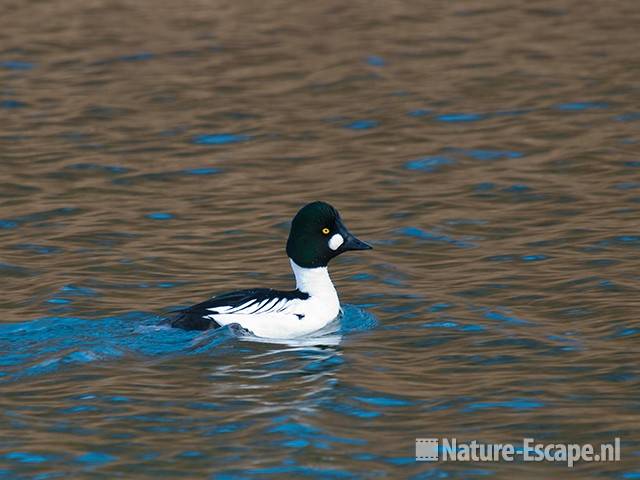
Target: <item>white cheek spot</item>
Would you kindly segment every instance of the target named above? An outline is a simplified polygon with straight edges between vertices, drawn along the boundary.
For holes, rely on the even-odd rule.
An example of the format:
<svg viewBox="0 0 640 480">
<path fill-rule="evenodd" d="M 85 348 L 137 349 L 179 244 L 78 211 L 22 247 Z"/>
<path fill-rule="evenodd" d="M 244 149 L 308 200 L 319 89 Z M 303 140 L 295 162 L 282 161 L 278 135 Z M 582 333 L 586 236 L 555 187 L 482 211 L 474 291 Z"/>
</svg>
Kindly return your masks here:
<svg viewBox="0 0 640 480">
<path fill-rule="evenodd" d="M 333 235 L 330 239 L 328 243 L 329 248 L 334 251 L 338 249 L 344 242 L 343 236 L 337 233 Z"/>
</svg>

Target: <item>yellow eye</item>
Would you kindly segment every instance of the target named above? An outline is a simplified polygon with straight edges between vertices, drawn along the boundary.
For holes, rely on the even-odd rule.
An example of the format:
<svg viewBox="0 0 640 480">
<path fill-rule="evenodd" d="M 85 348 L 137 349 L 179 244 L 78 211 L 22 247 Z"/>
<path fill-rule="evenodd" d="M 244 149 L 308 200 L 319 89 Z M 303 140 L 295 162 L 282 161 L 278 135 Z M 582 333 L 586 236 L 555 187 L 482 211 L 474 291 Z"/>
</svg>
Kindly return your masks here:
<svg viewBox="0 0 640 480">
<path fill-rule="evenodd" d="M 322 229 L 322 233 L 326 235 L 330 233 L 330 229 L 326 227 Z"/>
</svg>

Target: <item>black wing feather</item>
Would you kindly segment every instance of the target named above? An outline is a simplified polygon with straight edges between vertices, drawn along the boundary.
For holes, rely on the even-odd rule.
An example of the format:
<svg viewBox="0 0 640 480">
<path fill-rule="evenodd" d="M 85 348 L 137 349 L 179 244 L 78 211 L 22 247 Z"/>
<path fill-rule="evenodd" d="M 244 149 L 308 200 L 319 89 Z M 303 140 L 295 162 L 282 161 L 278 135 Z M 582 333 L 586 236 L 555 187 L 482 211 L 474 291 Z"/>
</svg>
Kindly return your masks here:
<svg viewBox="0 0 640 480">
<path fill-rule="evenodd" d="M 245 308 L 255 304 L 266 300 L 283 299 L 291 300 L 296 299 L 307 299 L 309 295 L 298 290 L 290 291 L 281 291 L 263 288 L 256 288 L 225 293 L 212 298 L 208 300 L 183 309 L 177 312 L 175 316 L 170 319 L 170 323 L 172 327 L 188 330 L 205 330 L 213 328 L 220 328 L 219 324 L 208 316 L 215 315 L 215 307 L 238 307 L 251 301 Z"/>
</svg>

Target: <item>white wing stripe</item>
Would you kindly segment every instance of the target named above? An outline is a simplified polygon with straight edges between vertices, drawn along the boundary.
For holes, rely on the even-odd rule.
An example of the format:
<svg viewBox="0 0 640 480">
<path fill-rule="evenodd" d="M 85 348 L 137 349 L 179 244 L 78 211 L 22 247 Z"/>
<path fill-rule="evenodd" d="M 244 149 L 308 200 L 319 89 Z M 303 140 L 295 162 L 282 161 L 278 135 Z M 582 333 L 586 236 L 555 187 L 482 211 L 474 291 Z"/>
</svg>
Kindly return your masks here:
<svg viewBox="0 0 640 480">
<path fill-rule="evenodd" d="M 287 313 L 295 311 L 300 303 L 299 299 L 294 299 L 275 297 L 262 300 L 251 299 L 239 305 L 216 306 L 206 309 L 209 311 L 219 315 L 246 315 L 272 313 L 285 312 Z"/>
<path fill-rule="evenodd" d="M 256 301 L 257 300 L 253 299 L 249 301 L 236 307 L 236 308 L 230 311 L 234 312 L 239 312 L 246 309 L 250 306 L 256 302 Z M 247 312 L 242 312 L 245 313 L 249 313 Z"/>
<path fill-rule="evenodd" d="M 266 305 L 264 305 L 263 311 L 266 312 L 272 310 L 276 303 L 277 304 L 278 303 L 280 299 L 276 297 L 276 298 L 271 299 Z"/>
<path fill-rule="evenodd" d="M 263 308 L 266 303 L 270 301 L 270 299 L 266 298 L 268 299 L 266 299 L 262 301 L 257 305 L 255 310 L 254 313 L 262 311 Z"/>
</svg>

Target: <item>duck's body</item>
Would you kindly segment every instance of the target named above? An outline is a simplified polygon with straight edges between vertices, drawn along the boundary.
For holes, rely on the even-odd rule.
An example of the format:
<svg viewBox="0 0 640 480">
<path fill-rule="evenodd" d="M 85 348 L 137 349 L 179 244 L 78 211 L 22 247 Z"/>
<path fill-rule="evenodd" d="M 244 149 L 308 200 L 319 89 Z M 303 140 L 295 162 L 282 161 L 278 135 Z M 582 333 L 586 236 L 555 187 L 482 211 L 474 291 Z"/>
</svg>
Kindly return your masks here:
<svg viewBox="0 0 640 480">
<path fill-rule="evenodd" d="M 189 330 L 204 330 L 237 323 L 259 337 L 278 338 L 292 338 L 306 335 L 322 328 L 336 318 L 341 313 L 338 295 L 328 273 L 327 264 L 330 259 L 345 251 L 372 248 L 350 234 L 342 223 L 338 213 L 334 208 L 324 202 L 315 202 L 304 207 L 294 218 L 287 246 L 287 251 L 296 281 L 296 289 L 292 291 L 283 291 L 261 288 L 236 291 L 217 296 L 182 310 L 171 321 L 172 326 Z"/>
<path fill-rule="evenodd" d="M 192 330 L 204 330 L 236 323 L 258 336 L 272 338 L 285 338 L 301 336 L 317 331 L 337 317 L 340 312 L 340 306 L 338 296 L 330 278 L 326 266 L 309 269 L 300 267 L 290 260 L 296 279 L 296 291 L 282 291 L 262 288 L 237 291 L 217 296 L 181 311 L 172 322 L 172 326 Z"/>
</svg>

